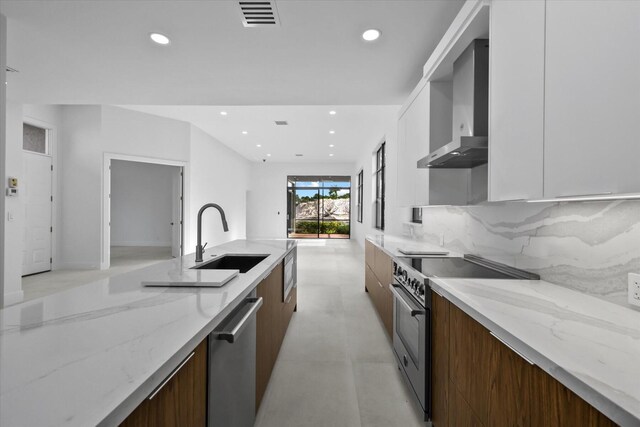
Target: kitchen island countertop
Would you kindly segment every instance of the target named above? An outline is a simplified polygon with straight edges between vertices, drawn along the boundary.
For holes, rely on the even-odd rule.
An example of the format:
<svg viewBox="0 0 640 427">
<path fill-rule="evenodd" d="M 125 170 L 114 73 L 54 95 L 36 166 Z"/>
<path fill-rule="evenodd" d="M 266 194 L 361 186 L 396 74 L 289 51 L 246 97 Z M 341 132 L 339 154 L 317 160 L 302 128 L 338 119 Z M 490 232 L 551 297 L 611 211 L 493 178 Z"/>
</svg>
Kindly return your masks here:
<svg viewBox="0 0 640 427">
<path fill-rule="evenodd" d="M 296 244 L 294 240 L 237 240 L 207 249 L 205 261 L 214 255 L 231 254 L 269 254 L 267 258 L 245 274 L 241 274 L 220 288 L 151 288 L 140 285 L 147 277 L 165 274 L 179 276 L 180 272 L 195 265 L 193 254 L 160 263 L 0 310 L 0 426 L 70 426 L 115 425 L 122 421 L 214 328 L 229 312 L 259 284 Z M 202 270 L 204 281 L 208 272 Z"/>
</svg>

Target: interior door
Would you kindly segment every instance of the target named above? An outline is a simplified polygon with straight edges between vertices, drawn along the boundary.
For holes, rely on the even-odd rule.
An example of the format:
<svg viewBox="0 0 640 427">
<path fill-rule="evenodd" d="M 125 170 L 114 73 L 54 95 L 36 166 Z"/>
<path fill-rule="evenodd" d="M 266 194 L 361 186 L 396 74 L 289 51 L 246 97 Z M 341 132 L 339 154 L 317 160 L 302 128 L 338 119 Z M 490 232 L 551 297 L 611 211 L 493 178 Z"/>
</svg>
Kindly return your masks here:
<svg viewBox="0 0 640 427">
<path fill-rule="evenodd" d="M 171 223 L 172 231 L 172 257 L 178 257 L 182 256 L 182 233 L 183 211 L 183 167 L 175 167 L 172 179 L 172 219 Z"/>
<path fill-rule="evenodd" d="M 23 261 L 22 276 L 51 270 L 51 255 L 52 212 L 51 208 L 52 200 L 52 161 L 51 156 L 23 151 L 23 176 L 21 184 L 21 196 L 24 202 L 23 249 Z"/>
</svg>

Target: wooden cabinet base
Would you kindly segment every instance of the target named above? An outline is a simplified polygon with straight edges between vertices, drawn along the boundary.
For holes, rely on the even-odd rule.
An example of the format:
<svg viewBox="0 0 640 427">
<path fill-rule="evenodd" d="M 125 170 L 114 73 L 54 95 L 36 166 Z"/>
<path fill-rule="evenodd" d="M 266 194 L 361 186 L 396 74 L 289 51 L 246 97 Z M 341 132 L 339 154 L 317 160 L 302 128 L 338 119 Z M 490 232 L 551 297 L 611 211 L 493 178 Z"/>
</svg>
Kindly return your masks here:
<svg viewBox="0 0 640 427">
<path fill-rule="evenodd" d="M 297 288 L 292 288 L 287 297 L 283 302 L 283 292 L 284 270 L 282 262 L 272 270 L 269 276 L 260 283 L 257 288 L 257 296 L 263 298 L 263 307 L 258 311 L 257 318 L 256 341 L 256 413 L 259 408 L 268 384 L 289 324 L 297 307 Z"/>
<path fill-rule="evenodd" d="M 393 279 L 392 274 L 392 262 L 389 256 L 370 242 L 366 240 L 365 245 L 365 290 L 369 295 L 383 323 L 386 332 L 390 339 L 393 335 L 393 296 L 391 292 L 388 288 Z"/>
<path fill-rule="evenodd" d="M 483 326 L 450 302 L 449 307 L 450 356 L 449 367 L 449 426 L 471 425 L 517 427 L 573 426 L 589 427 L 603 427 L 616 426 L 609 419 L 537 366 L 531 364 L 499 341 Z M 435 330 L 434 335 L 434 348 L 441 346 L 443 341 Z M 434 382 L 434 397 L 443 392 L 441 384 Z M 445 365 L 434 363 L 434 370 L 448 369 Z M 438 320 L 438 305 L 434 304 L 435 320 Z M 442 372 L 434 372 L 434 378 L 441 376 Z M 440 406 L 434 406 L 434 412 Z"/>
<path fill-rule="evenodd" d="M 208 340 L 206 339 L 194 350 L 194 354 L 157 393 L 152 399 L 148 398 L 137 407 L 121 425 L 125 427 L 172 427 L 197 426 L 204 427 L 206 423 L 207 391 L 207 366 Z"/>
</svg>

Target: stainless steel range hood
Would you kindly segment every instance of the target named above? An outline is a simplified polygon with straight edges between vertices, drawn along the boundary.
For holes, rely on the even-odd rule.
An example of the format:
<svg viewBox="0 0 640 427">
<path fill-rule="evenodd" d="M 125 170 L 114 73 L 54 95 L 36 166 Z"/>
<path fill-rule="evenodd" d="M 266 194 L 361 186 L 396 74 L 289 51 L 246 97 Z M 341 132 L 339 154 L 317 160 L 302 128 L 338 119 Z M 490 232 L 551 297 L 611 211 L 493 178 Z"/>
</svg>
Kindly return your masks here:
<svg viewBox="0 0 640 427">
<path fill-rule="evenodd" d="M 419 168 L 472 168 L 488 162 L 488 88 L 489 44 L 487 39 L 476 39 L 471 43 L 454 63 L 453 68 L 453 120 L 452 141 L 419 160 L 417 164 Z"/>
</svg>

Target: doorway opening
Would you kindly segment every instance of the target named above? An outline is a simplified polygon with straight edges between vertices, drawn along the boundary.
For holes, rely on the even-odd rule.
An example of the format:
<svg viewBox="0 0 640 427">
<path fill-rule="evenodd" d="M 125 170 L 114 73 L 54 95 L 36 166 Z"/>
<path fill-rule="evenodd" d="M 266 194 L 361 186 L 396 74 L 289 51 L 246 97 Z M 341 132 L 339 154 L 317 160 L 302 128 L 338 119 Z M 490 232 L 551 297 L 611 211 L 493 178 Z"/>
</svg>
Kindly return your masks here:
<svg viewBox="0 0 640 427">
<path fill-rule="evenodd" d="M 347 176 L 289 176 L 287 180 L 287 236 L 291 238 L 350 239 L 350 206 L 351 178 Z"/>
<path fill-rule="evenodd" d="M 183 242 L 183 167 L 179 166 L 119 159 L 110 159 L 109 222 L 109 268 L 130 268 L 138 265 L 142 267 L 156 262 L 182 256 Z"/>
</svg>

